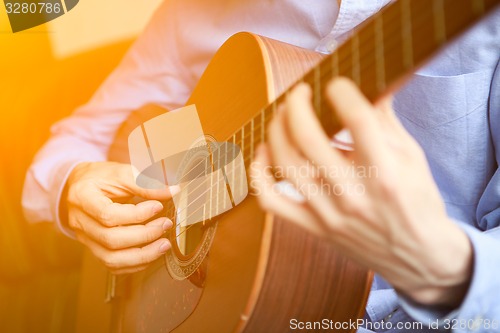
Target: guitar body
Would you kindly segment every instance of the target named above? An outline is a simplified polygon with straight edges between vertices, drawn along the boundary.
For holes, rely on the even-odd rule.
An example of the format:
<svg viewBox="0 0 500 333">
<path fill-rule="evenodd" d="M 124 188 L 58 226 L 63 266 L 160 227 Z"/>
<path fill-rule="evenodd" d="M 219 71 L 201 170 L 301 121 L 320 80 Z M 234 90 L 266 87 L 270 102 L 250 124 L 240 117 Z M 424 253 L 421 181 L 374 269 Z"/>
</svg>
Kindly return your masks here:
<svg viewBox="0 0 500 333">
<path fill-rule="evenodd" d="M 205 288 L 195 311 L 183 324 L 176 328 L 173 332 L 285 332 L 290 330 L 290 320 L 294 318 L 303 321 L 319 321 L 326 317 L 338 323 L 361 317 L 371 284 L 371 274 L 348 261 L 334 252 L 331 246 L 290 223 L 266 215 L 258 206 L 255 197 L 249 196 L 241 205 L 219 218 L 216 234 L 208 256 L 208 266 Z M 320 54 L 287 44 L 243 32 L 234 36 L 220 49 L 205 71 L 187 104 L 196 104 L 205 134 L 213 135 L 219 141 L 225 141 L 322 59 Z"/>
<path fill-rule="evenodd" d="M 294 329 L 317 331 L 325 327 L 295 325 L 306 322 L 319 322 L 336 331 L 351 332 L 355 329 L 334 326 L 361 318 L 363 314 L 373 274 L 357 266 L 334 251 L 328 243 L 287 222 L 276 219 L 260 210 L 254 197 L 249 196 L 240 204 L 222 215 L 193 225 L 179 234 L 177 229 L 170 234 L 173 249 L 143 272 L 127 276 L 109 277 L 105 269 L 89 254 L 85 256 L 77 323 L 77 333 L 96 332 L 152 333 L 161 332 L 189 333 L 262 332 L 287 332 Z M 219 142 L 229 141 L 240 146 L 243 157 L 252 157 L 256 144 L 265 138 L 265 125 L 271 118 L 280 95 L 300 78 L 312 86 L 315 111 L 328 134 L 340 129 L 320 92 L 331 77 L 340 75 L 352 78 L 371 102 L 397 88 L 411 72 L 423 64 L 438 50 L 498 5 L 500 0 L 442 0 L 436 11 L 435 0 L 407 0 L 394 2 L 371 19 L 333 54 L 316 66 L 322 57 L 316 53 L 247 33 L 240 33 L 230 38 L 217 53 L 204 73 L 187 104 L 196 106 L 204 133 Z M 134 112 L 120 130 L 110 153 L 110 160 L 128 163 L 127 139 L 132 130 L 145 121 L 166 112 L 159 107 L 147 106 L 142 110 Z M 167 214 L 174 222 L 179 213 Z M 260 135 L 254 130 L 260 125 Z"/>
<path fill-rule="evenodd" d="M 210 233 L 210 237 L 202 237 L 196 251 L 189 258 L 175 249 L 145 271 L 137 274 L 117 278 L 113 301 L 103 306 L 105 273 L 95 264 L 95 259 L 87 257 L 85 262 L 95 267 L 85 269 L 81 293 L 82 300 L 78 325 L 81 332 L 92 330 L 122 332 L 186 332 L 286 332 L 290 330 L 290 321 L 320 321 L 325 318 L 340 323 L 362 317 L 371 283 L 371 274 L 336 253 L 327 242 L 320 240 L 294 225 L 265 214 L 259 207 L 254 196 L 248 196 L 245 201 L 224 215 L 215 218 L 205 233 Z M 218 141 L 225 141 L 322 58 L 316 53 L 247 33 L 241 33 L 233 37 L 220 49 L 206 70 L 188 103 L 196 105 L 204 132 L 211 135 Z M 132 120 L 121 129 L 110 158 L 126 162 L 126 136 L 139 123 L 165 111 L 150 107 L 133 115 Z M 186 264 L 182 268 L 195 267 L 186 277 L 173 277 L 172 269 L 167 269 L 167 256 Z M 99 288 L 102 304 L 95 304 L 99 297 L 91 296 Z M 102 318 L 96 319 L 97 312 Z"/>
</svg>

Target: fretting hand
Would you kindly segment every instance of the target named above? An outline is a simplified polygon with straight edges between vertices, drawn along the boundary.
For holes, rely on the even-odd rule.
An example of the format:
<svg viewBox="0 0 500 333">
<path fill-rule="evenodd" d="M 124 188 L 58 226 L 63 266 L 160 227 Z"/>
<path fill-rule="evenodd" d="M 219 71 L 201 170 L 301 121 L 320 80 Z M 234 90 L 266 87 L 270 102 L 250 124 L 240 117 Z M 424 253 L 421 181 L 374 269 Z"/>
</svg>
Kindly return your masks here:
<svg viewBox="0 0 500 333">
<path fill-rule="evenodd" d="M 458 305 L 467 289 L 471 273 L 472 249 L 466 234 L 447 217 L 443 201 L 433 180 L 423 151 L 401 125 L 392 110 L 390 101 L 386 100 L 375 106 L 368 102 L 352 82 L 342 77 L 331 81 L 327 90 L 328 99 L 344 127 L 350 131 L 354 140 L 354 152 L 344 153 L 333 148 L 314 114 L 309 86 L 301 84 L 292 91 L 281 110 L 269 126 L 269 142 L 258 150 L 256 159 L 251 167 L 252 184 L 263 208 L 331 241 L 339 251 L 363 265 L 379 273 L 404 295 L 419 303 L 450 306 Z M 301 201 L 278 192 L 272 170 L 282 170 L 282 175 L 306 200 Z"/>
</svg>

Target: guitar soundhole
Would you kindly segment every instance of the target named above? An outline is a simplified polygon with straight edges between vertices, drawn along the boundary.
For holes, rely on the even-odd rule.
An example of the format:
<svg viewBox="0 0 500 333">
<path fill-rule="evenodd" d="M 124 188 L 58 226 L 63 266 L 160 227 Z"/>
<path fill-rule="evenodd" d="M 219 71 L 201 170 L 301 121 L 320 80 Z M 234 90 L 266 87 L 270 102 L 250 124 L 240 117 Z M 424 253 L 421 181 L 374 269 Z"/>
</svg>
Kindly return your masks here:
<svg viewBox="0 0 500 333">
<path fill-rule="evenodd" d="M 194 186 L 181 195 L 180 204 L 176 212 L 176 244 L 179 251 L 183 256 L 189 256 L 195 253 L 203 239 L 204 232 L 206 228 L 205 221 L 200 221 L 196 222 L 198 216 L 203 216 L 204 205 L 210 192 L 209 183 L 201 183 Z M 190 160 L 185 172 L 182 178 L 187 182 L 200 179 L 205 175 L 211 173 L 211 166 L 209 157 L 205 149 L 192 150 L 194 155 Z"/>
<path fill-rule="evenodd" d="M 176 245 L 180 253 L 184 256 L 188 256 L 194 253 L 197 249 L 203 238 L 204 229 L 202 224 L 199 223 L 194 225 L 189 228 L 187 227 L 179 226 L 176 230 Z"/>
<path fill-rule="evenodd" d="M 209 251 L 216 229 L 216 222 L 212 220 L 204 220 L 205 203 L 209 200 L 210 192 L 210 182 L 201 182 L 189 187 L 187 191 L 182 191 L 177 203 L 174 222 L 176 226 L 170 237 L 172 249 L 166 256 L 166 262 L 169 273 L 174 279 L 183 280 L 187 278 L 193 279 L 196 285 L 201 286 L 206 275 L 206 265 L 202 265 Z M 181 166 L 182 173 L 179 178 L 183 183 L 201 179 L 212 172 L 212 167 L 209 144 L 196 144 L 186 155 Z M 205 137 L 203 141 L 212 141 L 212 137 Z"/>
</svg>

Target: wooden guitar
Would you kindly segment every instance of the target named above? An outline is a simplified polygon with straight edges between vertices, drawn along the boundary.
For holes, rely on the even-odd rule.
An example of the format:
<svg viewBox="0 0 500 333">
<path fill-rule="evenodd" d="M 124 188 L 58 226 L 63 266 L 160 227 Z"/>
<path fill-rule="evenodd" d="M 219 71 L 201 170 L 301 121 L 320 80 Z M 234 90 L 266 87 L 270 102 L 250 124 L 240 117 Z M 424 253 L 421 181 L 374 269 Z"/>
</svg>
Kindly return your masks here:
<svg viewBox="0 0 500 333">
<path fill-rule="evenodd" d="M 207 333 L 240 332 L 290 332 L 290 320 L 307 321 L 331 320 L 334 324 L 353 321 L 363 316 L 373 274 L 358 266 L 333 250 L 329 244 L 286 222 L 276 219 L 260 210 L 254 197 L 249 196 L 245 201 L 225 214 L 193 226 L 184 232 L 182 244 L 175 233 L 171 233 L 172 250 L 143 272 L 127 276 L 110 276 L 90 254 L 85 255 L 76 332 L 144 332 L 148 333 L 165 332 Z M 322 94 L 323 88 L 331 78 L 340 75 L 352 78 L 372 102 L 393 91 L 434 53 L 494 8 L 500 0 L 399 0 L 388 6 L 368 21 L 332 54 L 327 56 L 249 33 L 240 33 L 229 39 L 216 54 L 203 75 L 188 102 L 197 106 L 203 130 L 219 141 L 233 142 L 240 147 L 247 168 L 252 158 L 255 147 L 266 138 L 266 127 L 289 88 L 298 81 L 308 82 L 313 88 L 313 104 L 326 131 L 331 135 L 339 130 L 339 124 L 326 104 Z M 126 139 L 131 130 L 139 124 L 164 112 L 161 108 L 149 106 L 133 115 L 120 131 L 109 158 L 128 163 Z M 167 214 L 175 223 L 176 215 L 171 203 L 167 203 Z M 345 327 L 336 331 L 353 332 L 353 328 Z"/>
</svg>

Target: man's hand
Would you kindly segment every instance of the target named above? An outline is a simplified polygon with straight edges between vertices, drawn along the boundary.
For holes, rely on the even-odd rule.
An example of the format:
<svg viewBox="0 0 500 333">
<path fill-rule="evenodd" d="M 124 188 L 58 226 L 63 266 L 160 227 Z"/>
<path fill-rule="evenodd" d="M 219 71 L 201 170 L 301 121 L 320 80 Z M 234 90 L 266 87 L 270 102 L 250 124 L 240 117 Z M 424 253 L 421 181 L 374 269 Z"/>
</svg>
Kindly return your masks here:
<svg viewBox="0 0 500 333">
<path fill-rule="evenodd" d="M 340 78 L 332 81 L 327 90 L 329 101 L 346 129 L 350 130 L 354 140 L 354 152 L 344 153 L 333 148 L 315 116 L 311 103 L 311 91 L 307 85 L 298 85 L 289 96 L 284 107 L 270 124 L 268 145 L 261 147 L 251 168 L 252 184 L 264 208 L 330 240 L 336 248 L 349 257 L 379 273 L 404 295 L 419 303 L 454 306 L 458 305 L 466 292 L 471 275 L 472 249 L 466 234 L 447 217 L 443 201 L 433 180 L 423 151 L 397 120 L 388 99 L 375 106 L 370 104 L 351 81 Z M 277 171 L 304 197 L 304 201 L 278 191 L 272 171 Z"/>
<path fill-rule="evenodd" d="M 151 190 L 142 188 L 136 185 L 130 165 L 108 162 L 100 163 L 82 163 L 76 166 L 68 178 L 66 201 L 69 225 L 76 233 L 77 239 L 91 250 L 95 256 L 103 262 L 106 267 L 116 274 L 130 273 L 140 271 L 167 251 L 170 247 L 169 241 L 162 237 L 172 225 L 171 221 L 165 217 L 158 217 L 159 213 L 163 210 L 163 206 L 159 200 L 167 200 L 171 195 L 168 189 Z M 126 203 L 136 196 L 150 200 L 136 204 Z"/>
</svg>

